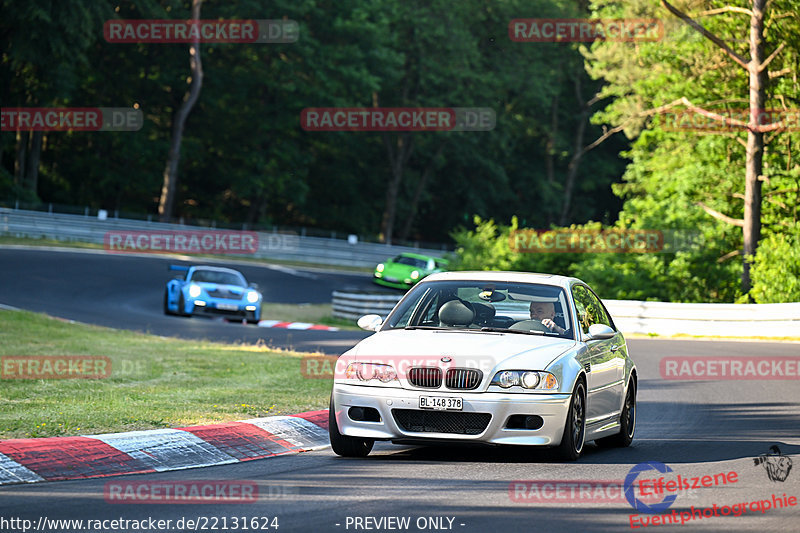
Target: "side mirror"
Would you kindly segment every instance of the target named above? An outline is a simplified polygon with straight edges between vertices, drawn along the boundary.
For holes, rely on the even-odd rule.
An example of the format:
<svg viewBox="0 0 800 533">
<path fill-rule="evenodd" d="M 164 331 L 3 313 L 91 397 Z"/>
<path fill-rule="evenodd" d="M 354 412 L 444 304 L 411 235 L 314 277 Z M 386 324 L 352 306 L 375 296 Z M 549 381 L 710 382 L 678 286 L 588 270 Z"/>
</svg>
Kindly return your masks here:
<svg viewBox="0 0 800 533">
<path fill-rule="evenodd" d="M 259 288 L 258 284 L 254 283 L 250 283 L 248 287 L 258 291 L 259 289 Z"/>
<path fill-rule="evenodd" d="M 377 331 L 382 324 L 382 319 L 380 315 L 374 314 L 370 314 L 362 316 L 358 319 L 357 324 L 360 328 L 369 331 Z"/>
<path fill-rule="evenodd" d="M 612 338 L 616 333 L 612 328 L 607 325 L 603 324 L 593 324 L 589 327 L 588 340 L 603 340 Z"/>
</svg>

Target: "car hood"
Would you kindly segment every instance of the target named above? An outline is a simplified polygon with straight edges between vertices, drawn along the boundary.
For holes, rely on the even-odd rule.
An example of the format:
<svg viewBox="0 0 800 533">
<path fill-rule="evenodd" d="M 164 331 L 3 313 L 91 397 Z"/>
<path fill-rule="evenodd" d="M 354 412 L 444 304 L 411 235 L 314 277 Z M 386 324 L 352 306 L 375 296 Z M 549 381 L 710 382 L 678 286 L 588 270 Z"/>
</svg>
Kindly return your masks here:
<svg viewBox="0 0 800 533">
<path fill-rule="evenodd" d="M 552 361 L 577 345 L 575 340 L 535 335 L 471 331 L 437 330 L 391 330 L 377 333 L 365 339 L 343 355 L 337 367 L 350 362 L 386 362 L 401 366 L 441 366 L 479 368 L 485 373 L 500 369 L 522 369 L 545 370 Z M 446 362 L 442 361 L 442 357 L 451 359 Z"/>
<path fill-rule="evenodd" d="M 384 274 L 389 273 L 401 276 L 408 276 L 412 271 L 417 270 L 421 272 L 426 270 L 421 267 L 415 267 L 411 265 L 396 263 L 384 263 Z"/>
<path fill-rule="evenodd" d="M 212 282 L 191 282 L 201 287 L 202 289 L 207 291 L 212 290 L 217 290 L 226 291 L 230 293 L 241 295 L 249 289 L 241 286 L 225 284 L 220 284 Z"/>
</svg>

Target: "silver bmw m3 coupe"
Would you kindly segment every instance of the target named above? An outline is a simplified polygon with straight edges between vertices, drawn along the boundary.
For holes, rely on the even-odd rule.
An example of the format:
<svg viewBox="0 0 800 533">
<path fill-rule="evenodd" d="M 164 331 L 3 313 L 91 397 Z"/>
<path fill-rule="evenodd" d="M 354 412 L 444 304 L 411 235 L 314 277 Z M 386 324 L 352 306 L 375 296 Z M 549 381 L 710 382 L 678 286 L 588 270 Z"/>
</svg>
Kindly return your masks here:
<svg viewBox="0 0 800 533">
<path fill-rule="evenodd" d="M 330 406 L 330 438 L 333 450 L 341 456 L 367 456 L 376 440 L 410 443 L 442 442 L 523 445 L 557 447 L 562 458 L 573 461 L 581 455 L 585 443 L 594 440 L 600 445 L 625 447 L 631 443 L 635 429 L 637 373 L 623 336 L 597 295 L 579 279 L 552 275 L 508 272 L 450 272 L 431 275 L 409 291 L 384 320 L 378 314 L 361 317 L 358 325 L 375 333 L 341 356 L 337 362 Z"/>
</svg>

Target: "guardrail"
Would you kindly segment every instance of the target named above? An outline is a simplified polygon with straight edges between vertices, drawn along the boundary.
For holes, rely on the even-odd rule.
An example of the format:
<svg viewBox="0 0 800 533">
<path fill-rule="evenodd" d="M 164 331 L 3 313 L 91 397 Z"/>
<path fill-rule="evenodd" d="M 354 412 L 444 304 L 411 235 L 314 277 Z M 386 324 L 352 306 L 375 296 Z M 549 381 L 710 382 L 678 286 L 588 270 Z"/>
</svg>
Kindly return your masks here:
<svg viewBox="0 0 800 533">
<path fill-rule="evenodd" d="M 413 252 L 440 257 L 447 251 L 443 249 L 431 249 L 357 241 L 353 243 L 345 240 L 298 235 L 292 232 L 267 232 L 257 231 L 259 238 L 258 251 L 249 257 L 342 266 L 373 267 L 378 263 L 403 252 Z M 92 216 L 41 212 L 4 208 L 0 208 L 0 235 L 34 238 L 45 238 L 54 240 L 103 244 L 106 231 L 207 231 L 214 228 L 128 219 L 112 218 L 101 219 Z"/>
<path fill-rule="evenodd" d="M 619 329 L 624 332 L 666 335 L 676 334 L 742 337 L 800 337 L 800 303 L 757 304 L 676 303 L 621 300 L 603 300 Z"/>
<path fill-rule="evenodd" d="M 679 334 L 705 336 L 755 337 L 800 337 L 800 303 L 760 304 L 734 304 L 649 302 L 626 300 L 603 300 L 618 327 L 623 333 L 654 334 L 669 336 Z M 403 295 L 379 295 L 333 291 L 333 315 L 340 318 L 356 319 L 365 314 L 379 314 L 384 318 Z"/>
<path fill-rule="evenodd" d="M 367 314 L 378 314 L 385 318 L 393 308 L 403 295 L 361 293 L 357 293 L 338 291 L 334 291 L 332 301 L 333 316 L 339 318 L 356 320 L 360 317 Z"/>
</svg>

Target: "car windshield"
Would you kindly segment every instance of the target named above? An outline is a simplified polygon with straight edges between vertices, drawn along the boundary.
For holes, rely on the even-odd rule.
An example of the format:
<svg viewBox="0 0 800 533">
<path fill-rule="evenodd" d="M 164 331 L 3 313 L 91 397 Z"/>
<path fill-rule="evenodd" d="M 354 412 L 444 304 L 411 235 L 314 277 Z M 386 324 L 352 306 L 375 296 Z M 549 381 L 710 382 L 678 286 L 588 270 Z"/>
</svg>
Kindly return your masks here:
<svg viewBox="0 0 800 533">
<path fill-rule="evenodd" d="M 416 268 L 426 268 L 427 264 L 427 261 L 420 259 L 412 257 L 400 255 L 396 257 L 391 261 L 394 263 L 408 265 L 412 266 Z"/>
<path fill-rule="evenodd" d="M 232 273 L 207 270 L 195 270 L 190 281 L 199 282 L 204 282 L 228 285 L 241 286 L 246 286 L 244 279 L 242 277 Z"/>
<path fill-rule="evenodd" d="M 404 300 L 388 317 L 384 329 L 468 329 L 554 336 L 565 338 L 574 338 L 566 292 L 559 287 L 543 284 L 467 280 L 463 281 L 440 281 L 423 283 L 412 289 Z"/>
</svg>

